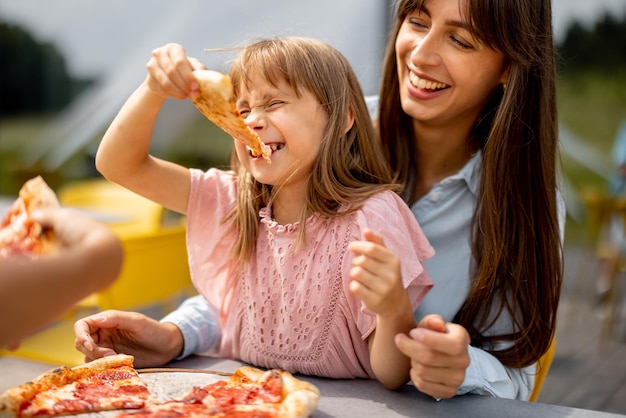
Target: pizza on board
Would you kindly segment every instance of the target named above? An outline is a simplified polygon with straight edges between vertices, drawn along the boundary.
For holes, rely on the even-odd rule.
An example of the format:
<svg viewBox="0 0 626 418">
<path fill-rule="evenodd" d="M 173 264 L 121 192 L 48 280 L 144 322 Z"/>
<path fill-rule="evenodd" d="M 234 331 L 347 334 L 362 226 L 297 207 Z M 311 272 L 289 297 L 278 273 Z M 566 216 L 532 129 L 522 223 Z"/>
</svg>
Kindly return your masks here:
<svg viewBox="0 0 626 418">
<path fill-rule="evenodd" d="M 73 368 L 62 367 L 43 374 L 34 380 L 9 390 L 0 396 L 0 417 L 51 417 L 96 412 L 111 413 L 110 417 L 125 418 L 199 417 L 279 418 L 293 418 L 308 417 L 317 407 L 320 392 L 314 385 L 296 378 L 288 372 L 280 370 L 265 371 L 244 365 L 227 378 L 202 386 L 194 386 L 183 396 L 163 400 L 152 394 L 149 387 L 133 367 L 133 356 L 116 355 L 102 358 Z"/>
<path fill-rule="evenodd" d="M 199 86 L 199 95 L 191 100 L 202 114 L 235 139 L 248 146 L 254 156 L 262 156 L 269 164 L 272 152 L 271 147 L 263 143 L 255 132 L 247 126 L 244 120 L 236 107 L 231 79 L 228 75 L 216 71 L 206 70 L 195 70 L 194 74 Z"/>
<path fill-rule="evenodd" d="M 38 256 L 53 250 L 55 246 L 55 241 L 52 232 L 44 230 L 41 226 L 32 219 L 31 215 L 36 209 L 55 208 L 60 206 L 55 193 L 46 183 L 40 175 L 25 182 L 19 192 L 18 197 L 9 208 L 0 225 L 0 259 L 16 255 Z"/>
</svg>

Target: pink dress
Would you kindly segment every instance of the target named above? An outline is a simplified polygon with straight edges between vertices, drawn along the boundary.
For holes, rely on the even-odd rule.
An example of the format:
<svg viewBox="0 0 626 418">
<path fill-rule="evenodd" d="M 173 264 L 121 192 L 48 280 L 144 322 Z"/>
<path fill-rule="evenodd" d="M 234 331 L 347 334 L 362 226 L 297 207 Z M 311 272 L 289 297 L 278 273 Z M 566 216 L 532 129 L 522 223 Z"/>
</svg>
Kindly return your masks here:
<svg viewBox="0 0 626 418">
<path fill-rule="evenodd" d="M 293 249 L 298 237 L 299 224 L 278 225 L 272 218 L 269 208 L 261 209 L 257 251 L 248 265 L 243 267 L 230 259 L 236 235 L 221 221 L 236 203 L 236 185 L 230 172 L 211 169 L 206 172 L 191 170 L 191 189 L 187 217 L 187 246 L 192 280 L 198 291 L 222 312 L 222 337 L 217 353 L 220 357 L 238 359 L 262 368 L 281 368 L 291 372 L 335 378 L 375 378 L 370 365 L 367 338 L 376 326 L 376 317 L 349 289 L 352 254 L 346 249 L 349 242 L 362 239 L 361 232 L 365 226 L 382 235 L 386 246 L 400 257 L 403 281 L 414 309 L 433 285 L 421 261 L 432 256 L 434 252 L 406 204 L 394 192 L 382 192 L 370 198 L 359 211 L 336 219 L 327 219 L 314 215 L 307 220 L 307 246 L 296 253 Z"/>
</svg>

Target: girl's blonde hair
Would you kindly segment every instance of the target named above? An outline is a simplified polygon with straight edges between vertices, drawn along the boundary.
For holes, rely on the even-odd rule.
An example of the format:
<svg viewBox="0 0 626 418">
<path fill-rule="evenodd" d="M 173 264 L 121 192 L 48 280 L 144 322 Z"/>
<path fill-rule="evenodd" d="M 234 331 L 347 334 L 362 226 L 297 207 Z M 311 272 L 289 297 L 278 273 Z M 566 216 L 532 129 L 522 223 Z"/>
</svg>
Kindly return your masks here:
<svg viewBox="0 0 626 418">
<path fill-rule="evenodd" d="M 306 206 L 300 217 L 299 246 L 303 245 L 306 236 L 305 225 L 307 216 L 313 213 L 327 217 L 343 216 L 361 207 L 367 198 L 383 190 L 400 190 L 393 182 L 392 175 L 378 142 L 359 82 L 347 59 L 336 49 L 325 43 L 314 39 L 297 37 L 261 40 L 247 45 L 232 63 L 230 73 L 236 97 L 243 87 L 249 87 L 251 75 L 261 75 L 270 83 L 275 86 L 282 80 L 288 83 L 299 97 L 305 90 L 313 94 L 328 114 L 328 121 L 317 158 L 313 166 L 307 189 Z M 249 259 L 255 248 L 258 233 L 260 208 L 271 204 L 273 192 L 279 187 L 259 183 L 240 163 L 234 152 L 230 164 L 237 177 L 238 187 L 237 205 L 226 218 L 238 231 L 238 239 L 233 253 L 243 263 Z M 351 112 L 354 117 L 354 124 L 346 133 L 346 123 Z"/>
</svg>

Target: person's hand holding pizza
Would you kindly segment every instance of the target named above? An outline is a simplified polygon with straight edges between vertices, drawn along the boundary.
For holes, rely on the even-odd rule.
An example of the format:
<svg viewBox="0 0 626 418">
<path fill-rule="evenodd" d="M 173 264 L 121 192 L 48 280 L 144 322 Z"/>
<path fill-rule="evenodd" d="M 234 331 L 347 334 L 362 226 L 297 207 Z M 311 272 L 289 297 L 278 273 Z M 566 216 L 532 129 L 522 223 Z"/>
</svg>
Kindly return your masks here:
<svg viewBox="0 0 626 418">
<path fill-rule="evenodd" d="M 167 363 L 179 355 L 183 348 L 183 338 L 179 329 L 171 323 L 157 321 L 139 313 L 108 310 L 80 319 L 74 324 L 75 340 L 75 348 L 85 355 L 85 361 L 92 361 L 98 358 L 121 353 L 135 356 L 135 367 L 144 367 L 159 366 Z"/>
<path fill-rule="evenodd" d="M 206 68 L 200 61 L 192 57 L 188 57 L 183 47 L 178 44 L 171 43 L 153 50 L 149 61 L 146 66 L 148 73 L 146 80 L 147 85 L 154 93 L 165 99 L 172 97 L 178 99 L 182 100 L 190 98 L 198 94 L 199 88 L 197 81 L 193 74 L 193 70 L 205 70 Z"/>
<path fill-rule="evenodd" d="M 2 220 L 0 228 L 0 318 L 12 318 L 0 323 L 0 346 L 15 350 L 19 345 L 19 340 L 30 334 L 65 312 L 84 297 L 109 285 L 118 277 L 123 261 L 123 249 L 117 236 L 103 224 L 74 210 L 60 207 L 55 194 L 39 176 L 24 183 L 17 199 L 10 207 Z"/>
<path fill-rule="evenodd" d="M 120 267 L 123 260 L 123 250 L 119 239 L 114 232 L 100 222 L 68 207 L 60 209 L 49 209 L 37 210 L 32 213 L 32 219 L 40 225 L 44 230 L 49 231 L 54 238 L 56 248 L 55 251 L 62 251 L 70 253 L 75 251 L 80 253 L 77 261 L 82 261 L 86 264 L 91 264 L 97 261 L 98 273 L 93 274 L 110 277 L 117 277 L 120 271 Z"/>
</svg>

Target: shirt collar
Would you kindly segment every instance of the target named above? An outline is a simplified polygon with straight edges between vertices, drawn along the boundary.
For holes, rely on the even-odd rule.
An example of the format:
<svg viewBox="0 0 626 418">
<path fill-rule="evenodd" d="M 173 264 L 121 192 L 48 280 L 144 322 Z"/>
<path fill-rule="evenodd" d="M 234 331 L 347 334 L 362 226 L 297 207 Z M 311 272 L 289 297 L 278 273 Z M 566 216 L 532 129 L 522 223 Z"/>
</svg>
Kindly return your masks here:
<svg viewBox="0 0 626 418">
<path fill-rule="evenodd" d="M 459 180 L 464 180 L 470 190 L 475 196 L 478 192 L 478 188 L 480 183 L 480 178 L 482 158 L 482 152 L 479 150 L 472 156 L 460 171 L 442 181 L 442 185 L 448 182 L 453 182 Z"/>
</svg>

